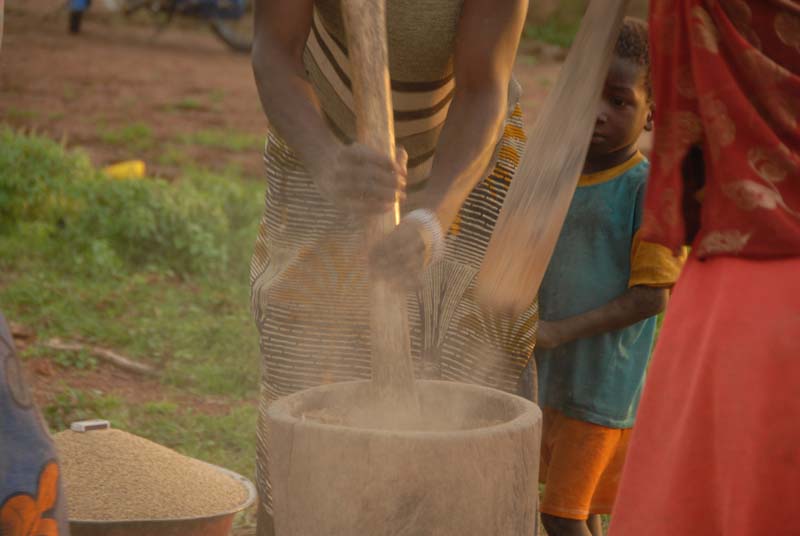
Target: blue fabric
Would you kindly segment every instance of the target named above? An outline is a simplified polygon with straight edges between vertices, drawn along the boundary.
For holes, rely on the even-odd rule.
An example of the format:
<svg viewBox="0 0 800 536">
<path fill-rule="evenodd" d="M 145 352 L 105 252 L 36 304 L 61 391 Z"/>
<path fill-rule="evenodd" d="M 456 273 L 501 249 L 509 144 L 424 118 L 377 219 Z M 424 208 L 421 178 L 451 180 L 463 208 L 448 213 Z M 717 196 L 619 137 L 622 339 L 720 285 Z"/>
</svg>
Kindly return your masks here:
<svg viewBox="0 0 800 536">
<path fill-rule="evenodd" d="M 617 177 L 602 183 L 577 188 L 553 256 L 542 283 L 539 299 L 540 315 L 543 320 L 559 320 L 597 308 L 617 298 L 627 290 L 631 267 L 631 251 L 634 235 L 640 226 L 642 201 L 649 164 L 643 161 Z M 580 340 L 549 350 L 535 350 L 539 379 L 539 401 L 541 406 L 554 408 L 573 418 L 613 428 L 630 428 L 633 424 L 655 335 L 656 321 L 654 317 L 623 329 Z"/>
<path fill-rule="evenodd" d="M 246 6 L 245 0 L 229 0 L 225 1 L 215 0 L 177 0 L 176 7 L 178 12 L 209 18 L 218 18 L 230 20 L 237 20 L 243 16 Z"/>
<path fill-rule="evenodd" d="M 24 381 L 20 363 L 15 354 L 13 340 L 4 318 L 0 313 L 0 513 L 11 498 L 23 494 L 29 495 L 35 502 L 40 493 L 39 484 L 40 477 L 47 464 L 56 462 L 56 450 L 34 403 L 30 392 Z M 41 513 L 43 518 L 54 519 L 58 527 L 58 536 L 68 536 L 68 530 L 65 503 L 59 488 L 55 507 Z M 7 529 L 13 534 L 22 529 L 14 525 L 5 527 L 0 523 L 0 535 Z M 13 516 L 6 521 L 19 523 L 26 521 Z"/>
<path fill-rule="evenodd" d="M 85 11 L 90 7 L 91 0 L 70 0 L 70 11 Z"/>
</svg>

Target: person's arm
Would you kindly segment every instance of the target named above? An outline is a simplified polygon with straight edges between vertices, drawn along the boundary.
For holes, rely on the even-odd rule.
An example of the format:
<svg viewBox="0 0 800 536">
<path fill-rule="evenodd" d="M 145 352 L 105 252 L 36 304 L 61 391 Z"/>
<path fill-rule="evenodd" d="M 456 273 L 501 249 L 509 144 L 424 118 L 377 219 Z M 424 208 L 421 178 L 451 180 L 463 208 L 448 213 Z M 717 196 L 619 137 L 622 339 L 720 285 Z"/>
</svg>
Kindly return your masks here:
<svg viewBox="0 0 800 536">
<path fill-rule="evenodd" d="M 666 308 L 669 293 L 669 289 L 645 286 L 634 286 L 617 298 L 602 306 L 584 313 L 556 321 L 539 321 L 536 344 L 537 348 L 553 348 L 582 338 L 586 338 L 621 329 L 658 314 Z"/>
<path fill-rule="evenodd" d="M 515 57 L 527 10 L 527 0 L 465 0 L 457 29 L 454 57 L 455 85 L 454 95 L 437 146 L 428 184 L 416 207 L 430 210 L 437 216 L 443 233 L 447 231 L 470 192 L 481 179 L 492 156 L 499 132 L 507 112 L 507 96 Z M 424 263 L 424 246 L 417 224 L 405 222 L 373 252 L 373 261 L 378 269 L 392 277 L 402 278 L 417 273 Z"/>
<path fill-rule="evenodd" d="M 271 125 L 298 155 L 324 196 L 344 210 L 357 213 L 377 213 L 387 211 L 394 201 L 395 193 L 405 189 L 405 171 L 388 157 L 360 144 L 345 145 L 335 136 L 326 123 L 319 100 L 306 77 L 303 62 L 303 53 L 311 25 L 313 10 L 313 0 L 257 0 L 255 4 L 255 21 L 252 64 L 261 103 Z"/>
<path fill-rule="evenodd" d="M 457 30 L 454 54 L 455 85 L 454 96 L 436 148 L 436 155 L 431 169 L 426 206 L 436 212 L 444 232 L 448 229 L 470 192 L 481 179 L 493 153 L 500 129 L 507 113 L 508 88 L 527 9 L 527 0 L 465 0 Z"/>
</svg>

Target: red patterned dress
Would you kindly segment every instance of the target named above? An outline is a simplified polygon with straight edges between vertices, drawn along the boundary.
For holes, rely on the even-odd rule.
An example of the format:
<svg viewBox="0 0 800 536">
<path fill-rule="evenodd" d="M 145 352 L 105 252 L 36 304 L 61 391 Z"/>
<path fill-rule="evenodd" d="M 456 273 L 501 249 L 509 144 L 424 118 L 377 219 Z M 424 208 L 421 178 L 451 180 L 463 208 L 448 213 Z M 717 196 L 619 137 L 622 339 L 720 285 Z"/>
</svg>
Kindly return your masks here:
<svg viewBox="0 0 800 536">
<path fill-rule="evenodd" d="M 612 519 L 611 536 L 683 536 L 799 534 L 796 511 L 800 495 L 800 3 L 794 0 L 651 0 L 650 25 L 656 107 L 656 133 L 645 210 L 642 238 L 677 249 L 689 243 L 693 252 L 676 286 L 649 372 Z"/>
</svg>

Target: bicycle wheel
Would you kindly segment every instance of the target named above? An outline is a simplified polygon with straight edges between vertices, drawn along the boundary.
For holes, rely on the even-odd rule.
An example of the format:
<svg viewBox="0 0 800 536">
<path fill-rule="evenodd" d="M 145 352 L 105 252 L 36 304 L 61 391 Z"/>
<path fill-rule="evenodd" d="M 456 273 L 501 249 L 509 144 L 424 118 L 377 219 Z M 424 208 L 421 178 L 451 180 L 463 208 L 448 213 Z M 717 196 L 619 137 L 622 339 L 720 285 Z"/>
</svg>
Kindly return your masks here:
<svg viewBox="0 0 800 536">
<path fill-rule="evenodd" d="M 249 53 L 252 46 L 252 40 L 254 20 L 253 11 L 253 2 L 250 0 L 244 0 L 243 12 L 241 16 L 237 18 L 223 17 L 211 17 L 210 22 L 211 28 L 215 35 L 225 43 L 233 50 L 238 52 Z"/>
<path fill-rule="evenodd" d="M 209 21 L 214 34 L 230 47 L 233 50 L 238 52 L 249 53 L 252 46 L 252 28 L 248 31 L 239 28 L 239 21 L 234 21 L 216 18 Z"/>
</svg>

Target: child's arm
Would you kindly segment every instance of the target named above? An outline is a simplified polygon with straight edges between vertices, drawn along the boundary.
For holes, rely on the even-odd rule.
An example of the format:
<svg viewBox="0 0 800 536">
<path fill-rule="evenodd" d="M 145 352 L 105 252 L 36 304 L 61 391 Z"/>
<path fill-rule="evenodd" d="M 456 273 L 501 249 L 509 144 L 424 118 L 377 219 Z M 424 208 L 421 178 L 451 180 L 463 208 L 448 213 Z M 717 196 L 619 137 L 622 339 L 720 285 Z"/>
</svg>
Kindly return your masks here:
<svg viewBox="0 0 800 536">
<path fill-rule="evenodd" d="M 607 332 L 618 330 L 660 313 L 666 308 L 669 292 L 669 288 L 661 288 L 640 285 L 630 288 L 621 296 L 602 306 L 584 313 L 556 321 L 547 321 L 541 320 L 539 323 L 536 346 L 542 348 L 552 348 L 582 338 L 592 337 Z"/>
</svg>

